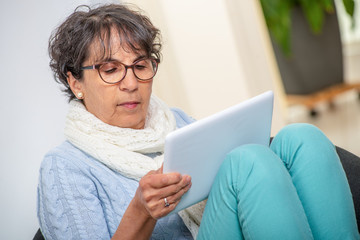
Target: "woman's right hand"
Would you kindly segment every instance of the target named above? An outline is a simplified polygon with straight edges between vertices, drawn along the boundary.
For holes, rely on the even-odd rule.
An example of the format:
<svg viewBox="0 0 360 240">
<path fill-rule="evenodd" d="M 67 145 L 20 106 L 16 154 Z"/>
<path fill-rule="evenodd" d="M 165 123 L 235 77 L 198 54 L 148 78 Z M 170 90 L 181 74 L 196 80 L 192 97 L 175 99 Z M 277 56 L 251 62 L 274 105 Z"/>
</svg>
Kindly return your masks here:
<svg viewBox="0 0 360 240">
<path fill-rule="evenodd" d="M 134 197 L 130 203 L 124 214 L 117 230 L 112 239 L 149 239 L 156 224 L 156 220 L 170 213 L 176 207 L 184 193 L 185 193 L 191 188 L 191 177 L 187 175 L 182 175 L 179 173 L 171 173 L 163 174 L 162 168 L 155 171 L 151 171 L 142 178 L 139 182 L 139 187 L 138 187 Z M 166 198 L 170 205 L 166 207 L 164 198 Z"/>
<path fill-rule="evenodd" d="M 154 219 L 158 219 L 170 213 L 176 207 L 184 193 L 185 193 L 190 189 L 191 185 L 191 177 L 188 175 L 182 175 L 179 173 L 169 173 L 163 174 L 162 167 L 155 171 L 151 171 L 142 178 L 139 182 L 139 186 L 133 199 L 139 206 L 143 210 L 145 214 Z M 168 200 L 169 206 L 165 206 L 165 198 Z"/>
</svg>

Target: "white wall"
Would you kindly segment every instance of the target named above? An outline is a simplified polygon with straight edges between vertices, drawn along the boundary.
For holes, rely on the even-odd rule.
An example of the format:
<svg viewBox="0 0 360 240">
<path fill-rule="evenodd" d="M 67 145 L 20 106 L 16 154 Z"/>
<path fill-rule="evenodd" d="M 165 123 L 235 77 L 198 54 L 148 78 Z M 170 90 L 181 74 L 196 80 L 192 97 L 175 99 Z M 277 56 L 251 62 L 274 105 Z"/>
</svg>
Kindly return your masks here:
<svg viewBox="0 0 360 240">
<path fill-rule="evenodd" d="M 64 120 L 67 108 L 67 102 L 54 81 L 48 65 L 47 44 L 50 33 L 59 22 L 81 3 L 94 3 L 98 1 L 62 0 L 13 0 L 1 4 L 0 13 L 0 24 L 2 32 L 0 39 L 0 73 L 2 77 L 0 91 L 0 111 L 1 115 L 0 134 L 0 192 L 0 239 L 31 239 L 38 227 L 36 215 L 36 190 L 39 166 L 43 156 L 48 150 L 63 141 Z M 185 0 L 179 1 L 157 0 L 138 0 L 137 3 L 148 12 L 151 18 L 164 34 L 164 59 L 154 86 L 154 91 L 167 101 L 169 105 L 182 107 L 194 117 L 201 118 L 266 90 L 277 88 L 278 75 L 269 46 L 268 39 L 257 4 L 253 1 L 217 0 Z M 277 92 L 277 99 L 274 119 L 276 132 L 283 124 L 280 103 L 281 93 Z"/>
<path fill-rule="evenodd" d="M 220 0 L 186 0 L 178 1 L 156 0 L 130 0 L 126 2 L 136 3 L 144 9 L 162 31 L 164 39 L 164 59 L 159 68 L 159 73 L 154 84 L 154 92 L 160 96 L 172 105 L 179 106 L 196 118 L 202 118 L 267 90 L 275 90 L 276 97 L 273 124 L 273 133 L 277 132 L 284 124 L 284 107 L 280 100 L 283 96 L 282 86 L 279 85 L 280 80 L 261 10 L 258 2 L 254 1 Z"/>
<path fill-rule="evenodd" d="M 344 73 L 345 81 L 351 83 L 360 83 L 360 21 L 360 0 L 355 0 L 355 28 L 352 28 L 350 18 L 346 13 L 343 5 L 341 0 L 336 0 L 337 14 L 339 18 L 339 22 L 343 46 L 344 66 Z"/>
<path fill-rule="evenodd" d="M 45 153 L 51 148 L 63 141 L 63 133 L 64 119 L 67 109 L 67 103 L 58 86 L 53 79 L 48 65 L 47 42 L 51 32 L 58 23 L 66 16 L 74 10 L 75 6 L 84 3 L 91 3 L 95 1 L 65 0 L 37 0 L 33 1 L 21 0 L 1 1 L 0 14 L 0 75 L 1 79 L 0 96 L 0 179 L 0 239 L 32 239 L 39 226 L 36 215 L 36 190 L 39 165 Z"/>
<path fill-rule="evenodd" d="M 355 42 L 360 41 L 360 26 L 359 28 L 360 20 L 360 0 L 354 0 L 356 5 L 355 6 L 354 18 L 355 20 L 355 28 L 351 28 L 351 19 L 346 12 L 342 0 L 335 0 L 336 7 L 338 18 L 339 16 L 339 22 L 342 40 L 344 43 Z"/>
</svg>

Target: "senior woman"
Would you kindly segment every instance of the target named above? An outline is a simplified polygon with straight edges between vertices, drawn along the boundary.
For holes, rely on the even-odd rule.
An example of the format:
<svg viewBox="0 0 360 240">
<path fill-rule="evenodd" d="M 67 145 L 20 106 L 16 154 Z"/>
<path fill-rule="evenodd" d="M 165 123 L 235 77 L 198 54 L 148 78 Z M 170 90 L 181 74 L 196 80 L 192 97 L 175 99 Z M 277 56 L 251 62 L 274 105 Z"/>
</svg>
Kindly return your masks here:
<svg viewBox="0 0 360 240">
<path fill-rule="evenodd" d="M 286 127 L 273 140 L 270 148 L 255 145 L 241 146 L 230 153 L 222 165 L 210 193 L 201 222 L 199 233 L 197 228 L 201 218 L 197 208 L 191 208 L 178 214 L 170 214 L 191 186 L 191 177 L 177 173 L 162 173 L 162 158 L 165 135 L 194 121 L 181 110 L 172 109 L 152 94 L 152 84 L 160 62 L 160 33 L 146 16 L 124 5 L 113 4 L 91 9 L 87 7 L 79 8 L 56 29 L 49 41 L 50 64 L 57 81 L 61 83 L 70 100 L 70 107 L 66 120 L 65 131 L 66 141 L 48 153 L 41 164 L 38 192 L 38 215 L 41 231 L 46 239 L 191 239 L 320 239 L 359 239 L 351 195 L 344 172 L 331 142 L 315 127 L 308 125 L 294 125 Z"/>
</svg>

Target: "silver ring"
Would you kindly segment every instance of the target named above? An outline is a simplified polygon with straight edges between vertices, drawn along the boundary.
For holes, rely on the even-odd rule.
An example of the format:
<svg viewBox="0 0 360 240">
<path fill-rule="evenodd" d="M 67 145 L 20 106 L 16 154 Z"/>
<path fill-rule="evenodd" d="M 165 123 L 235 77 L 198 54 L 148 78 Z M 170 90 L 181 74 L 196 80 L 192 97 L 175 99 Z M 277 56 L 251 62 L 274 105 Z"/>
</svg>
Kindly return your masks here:
<svg viewBox="0 0 360 240">
<path fill-rule="evenodd" d="M 169 207 L 170 205 L 166 197 L 164 198 L 165 206 L 165 207 Z"/>
</svg>

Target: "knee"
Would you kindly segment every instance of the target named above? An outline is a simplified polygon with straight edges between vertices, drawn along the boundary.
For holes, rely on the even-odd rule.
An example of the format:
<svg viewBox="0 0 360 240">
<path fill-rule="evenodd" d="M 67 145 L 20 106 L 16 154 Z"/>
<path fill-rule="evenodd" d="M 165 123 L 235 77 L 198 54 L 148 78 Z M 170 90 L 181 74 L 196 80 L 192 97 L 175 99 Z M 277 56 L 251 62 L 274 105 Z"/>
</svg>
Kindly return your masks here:
<svg viewBox="0 0 360 240">
<path fill-rule="evenodd" d="M 243 162 L 253 163 L 256 159 L 261 159 L 260 155 L 264 152 L 268 151 L 270 149 L 267 147 L 262 145 L 256 144 L 247 144 L 238 147 L 234 149 L 230 152 L 228 153 L 224 162 L 225 164 L 229 164 L 229 162 L 236 162 L 240 160 Z"/>
<path fill-rule="evenodd" d="M 337 152 L 335 151 L 335 147 L 332 143 L 324 134 L 321 130 L 314 126 L 309 124 L 292 124 L 283 128 L 275 137 L 272 142 L 270 147 L 284 162 L 289 169 L 294 163 L 295 156 L 302 156 L 306 155 L 309 160 L 309 156 L 314 156 L 319 153 L 323 155 L 327 153 L 332 155 Z M 318 161 L 326 158 L 314 158 Z M 312 159 L 315 161 L 313 157 Z"/>
<path fill-rule="evenodd" d="M 231 173 L 231 175 L 238 175 L 240 170 L 243 173 L 252 171 L 255 165 L 259 167 L 259 166 L 266 165 L 268 160 L 269 154 L 275 154 L 266 146 L 255 144 L 247 144 L 236 148 L 227 154 L 227 155 L 221 166 L 220 171 Z"/>
<path fill-rule="evenodd" d="M 295 124 L 290 124 L 281 129 L 282 130 L 278 133 L 286 135 L 288 134 L 292 135 L 294 134 L 301 135 L 307 135 L 318 134 L 322 134 L 321 130 L 315 126 L 311 124 L 305 123 L 293 123 Z"/>
<path fill-rule="evenodd" d="M 315 126 L 310 124 L 304 123 L 296 123 L 294 124 L 290 124 L 285 127 L 278 133 L 274 139 L 276 143 L 276 141 L 284 141 L 287 143 L 293 142 L 297 143 L 306 144 L 312 144 L 315 146 L 319 146 L 317 145 L 323 143 L 327 144 L 331 144 L 329 140 L 321 130 Z"/>
<path fill-rule="evenodd" d="M 222 164 L 219 170 L 218 174 L 218 178 L 221 179 L 220 181 L 226 180 L 226 182 L 230 182 L 233 187 L 238 190 L 242 188 L 248 181 L 250 178 L 253 185 L 258 184 L 263 182 L 272 181 L 273 175 L 278 173 L 278 171 L 282 169 L 278 166 L 281 161 L 269 147 L 261 145 L 253 144 L 249 144 L 238 147 L 230 152 L 225 159 Z"/>
</svg>

